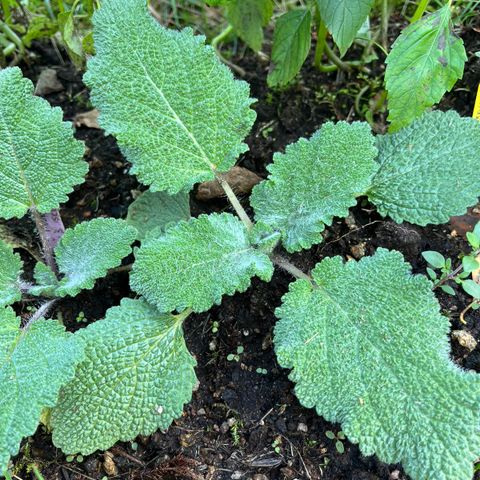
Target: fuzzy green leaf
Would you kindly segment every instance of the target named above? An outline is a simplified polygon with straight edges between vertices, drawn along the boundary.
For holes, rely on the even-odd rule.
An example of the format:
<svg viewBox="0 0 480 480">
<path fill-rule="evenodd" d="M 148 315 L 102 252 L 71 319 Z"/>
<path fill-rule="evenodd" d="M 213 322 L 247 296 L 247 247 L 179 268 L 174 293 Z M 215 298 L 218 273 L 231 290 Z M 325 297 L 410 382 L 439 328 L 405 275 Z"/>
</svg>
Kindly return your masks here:
<svg viewBox="0 0 480 480">
<path fill-rule="evenodd" d="M 122 220 L 110 218 L 98 218 L 78 225 L 72 229 L 67 229 L 55 250 L 55 254 L 60 274 L 64 275 L 56 292 L 58 296 L 74 296 L 84 289 L 89 289 L 93 288 L 96 280 L 105 276 L 108 270 L 119 265 L 124 257 L 131 253 L 131 244 L 135 241 L 137 233 L 135 229 Z"/>
<path fill-rule="evenodd" d="M 12 247 L 1 240 L 0 241 L 0 308 L 10 304 L 21 299 L 20 277 L 23 267 L 23 263 L 21 260 L 19 255 L 14 253 Z"/>
<path fill-rule="evenodd" d="M 37 262 L 34 268 L 34 273 L 35 285 L 28 289 L 28 293 L 32 295 L 41 296 L 55 296 L 58 285 L 58 280 L 54 272 L 50 268 L 50 267 L 41 262 Z"/>
<path fill-rule="evenodd" d="M 386 87 L 388 92 L 389 119 L 391 123 L 389 131 L 395 131 L 409 124 L 429 107 L 440 101 L 446 91 L 450 91 L 458 79 L 463 76 L 464 65 L 467 59 L 463 41 L 451 31 L 451 12 L 449 4 L 444 7 L 405 28 L 393 45 L 391 51 L 386 60 L 387 66 L 385 74 Z"/>
<path fill-rule="evenodd" d="M 339 48 L 342 56 L 343 56 L 353 42 L 358 32 L 367 18 L 376 0 L 317 0 L 317 4 L 320 12 L 321 17 Z"/>
<path fill-rule="evenodd" d="M 85 344 L 86 359 L 78 366 L 74 380 L 62 389 L 58 406 L 52 411 L 53 443 L 67 453 L 91 454 L 96 450 L 106 450 L 119 441 L 131 440 L 140 434 L 148 435 L 159 429 L 167 429 L 173 420 L 182 415 L 183 405 L 191 400 L 192 390 L 197 382 L 194 370 L 196 363 L 186 348 L 181 325 L 181 316 L 176 317 L 170 314 L 161 314 L 143 300 L 123 299 L 121 305 L 108 310 L 105 319 L 94 323 L 76 334 Z"/>
<path fill-rule="evenodd" d="M 434 473 L 435 480 L 471 480 L 473 473 L 473 463 L 480 455 L 480 409 L 480 375 L 459 369 L 449 358 L 449 319 L 439 314 L 439 305 L 431 289 L 432 285 L 425 276 L 412 276 L 408 265 L 400 253 L 379 249 L 374 256 L 344 264 L 340 257 L 328 258 L 319 263 L 312 272 L 316 287 L 306 280 L 299 280 L 293 283 L 276 313 L 280 319 L 275 328 L 275 345 L 279 362 L 283 367 L 293 369 L 290 377 L 296 384 L 295 391 L 302 404 L 308 408 L 315 407 L 318 413 L 330 421 L 341 423 L 343 431 L 352 442 L 357 443 L 365 456 L 376 453 L 381 460 L 391 464 L 401 462 L 407 474 L 416 480 L 429 480 Z"/>
<path fill-rule="evenodd" d="M 235 31 L 253 50 L 257 52 L 261 49 L 264 37 L 262 28 L 268 24 L 273 13 L 273 9 L 274 5 L 272 0 L 230 0 L 227 4 L 226 16 L 228 20 L 233 27 Z"/>
<path fill-rule="evenodd" d="M 138 231 L 137 240 L 143 240 L 149 235 L 163 232 L 168 224 L 182 220 L 188 220 L 190 216 L 189 196 L 186 192 L 181 192 L 175 195 L 169 195 L 164 192 L 152 192 L 149 189 L 140 195 L 129 207 L 126 221 Z"/>
<path fill-rule="evenodd" d="M 20 320 L 11 308 L 0 309 L 0 475 L 6 467 L 10 456 L 15 455 L 18 451 L 22 438 L 33 434 L 37 428 L 42 410 L 55 405 L 60 387 L 73 378 L 76 364 L 82 359 L 83 351 L 81 344 L 57 322 L 52 320 L 38 320 L 26 330 L 20 330 Z"/>
<path fill-rule="evenodd" d="M 223 295 L 244 291 L 249 287 L 251 277 L 256 275 L 265 281 L 269 281 L 273 273 L 273 265 L 266 254 L 252 246 L 246 228 L 234 215 L 224 213 L 220 214 L 202 215 L 187 222 L 181 222 L 166 231 L 162 237 L 150 240 L 135 252 L 136 257 L 131 276 L 131 287 L 164 312 L 183 309 L 189 307 L 198 312 L 206 311 L 214 304 L 220 304 Z"/>
<path fill-rule="evenodd" d="M 20 218 L 33 206 L 41 213 L 47 213 L 56 208 L 68 199 L 67 195 L 73 190 L 73 186 L 83 182 L 88 169 L 88 164 L 82 160 L 84 149 L 83 143 L 74 139 L 71 124 L 62 121 L 63 113 L 60 108 L 52 108 L 46 100 L 33 96 L 33 84 L 27 79 L 23 77 L 20 69 L 16 67 L 0 70 L 0 217 L 8 219 L 15 217 Z"/>
<path fill-rule="evenodd" d="M 133 165 L 132 170 L 144 184 L 151 185 L 152 191 L 167 191 L 172 194 L 191 188 L 195 183 L 214 179 L 214 171 L 226 172 L 233 166 L 238 156 L 248 148 L 243 142 L 257 116 L 250 107 L 249 86 L 244 82 L 235 80 L 230 70 L 220 62 L 213 48 L 204 45 L 204 36 L 194 36 L 191 28 L 178 32 L 164 28 L 151 17 L 143 0 L 105 0 L 94 16 L 94 32 L 96 56 L 89 60 L 85 81 L 92 90 L 92 101 L 101 112 L 99 121 L 106 132 L 115 136 L 124 154 Z"/>
<path fill-rule="evenodd" d="M 356 122 L 351 124 L 340 122 L 336 124 L 327 123 L 308 140 L 302 139 L 288 146 L 284 154 L 276 153 L 272 164 L 267 167 L 270 173 L 268 180 L 257 185 L 252 192 L 251 203 L 255 210 L 255 218 L 279 230 L 282 234 L 282 240 L 285 247 L 290 253 L 323 241 L 321 234 L 326 225 L 330 225 L 334 216 L 344 217 L 348 215 L 348 208 L 356 204 L 356 197 L 364 193 L 371 184 L 371 178 L 377 169 L 375 140 L 367 123 Z"/>
<path fill-rule="evenodd" d="M 281 86 L 285 85 L 293 79 L 300 70 L 309 52 L 311 44 L 311 14 L 309 9 L 305 8 L 301 9 L 294 9 L 284 14 L 276 21 L 274 33 L 272 52 L 272 62 L 274 66 L 273 70 L 269 73 L 267 79 L 269 86 Z"/>
<path fill-rule="evenodd" d="M 394 134 L 378 137 L 379 158 L 380 168 L 374 179 L 368 195 L 383 216 L 389 215 L 398 223 L 406 221 L 420 225 L 446 223 L 451 216 L 464 214 L 468 206 L 476 205 L 480 190 L 480 176 L 471 173 L 480 170 L 479 146 L 480 142 L 480 122 L 470 118 L 463 118 L 453 111 L 445 112 L 435 111 L 425 114 L 409 126 Z"/>
</svg>

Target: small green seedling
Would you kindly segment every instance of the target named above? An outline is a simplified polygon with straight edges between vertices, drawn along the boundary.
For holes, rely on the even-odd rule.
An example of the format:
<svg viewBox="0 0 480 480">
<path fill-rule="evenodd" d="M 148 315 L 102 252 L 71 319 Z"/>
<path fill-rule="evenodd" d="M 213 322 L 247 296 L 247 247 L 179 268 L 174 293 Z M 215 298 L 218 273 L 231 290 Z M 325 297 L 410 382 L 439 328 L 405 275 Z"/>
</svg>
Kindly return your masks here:
<svg viewBox="0 0 480 480">
<path fill-rule="evenodd" d="M 231 353 L 227 355 L 227 359 L 228 361 L 232 361 L 239 362 L 242 354 L 243 354 L 244 350 L 244 347 L 242 346 L 238 346 L 236 350 L 236 353 Z"/>
<path fill-rule="evenodd" d="M 339 454 L 343 454 L 345 451 L 345 447 L 343 442 L 346 438 L 344 432 L 340 431 L 336 434 L 332 431 L 329 430 L 325 432 L 326 437 L 330 439 L 335 441 L 335 447 L 337 451 Z"/>
<path fill-rule="evenodd" d="M 480 221 L 475 226 L 472 232 L 467 232 L 466 237 L 471 248 L 471 252 L 463 256 L 460 264 L 453 270 L 451 259 L 447 259 L 437 251 L 426 251 L 421 254 L 430 266 L 426 268 L 428 275 L 434 283 L 434 289 L 439 288 L 446 293 L 451 295 L 455 295 L 455 291 L 448 282 L 454 282 L 459 285 L 461 285 L 463 290 L 474 299 L 460 314 L 460 321 L 465 324 L 464 315 L 470 309 L 477 310 L 480 306 L 480 285 L 478 282 L 478 273 L 480 270 L 480 265 L 478 258 L 480 251 Z M 440 274 L 436 274 L 435 270 L 440 270 Z"/>
</svg>

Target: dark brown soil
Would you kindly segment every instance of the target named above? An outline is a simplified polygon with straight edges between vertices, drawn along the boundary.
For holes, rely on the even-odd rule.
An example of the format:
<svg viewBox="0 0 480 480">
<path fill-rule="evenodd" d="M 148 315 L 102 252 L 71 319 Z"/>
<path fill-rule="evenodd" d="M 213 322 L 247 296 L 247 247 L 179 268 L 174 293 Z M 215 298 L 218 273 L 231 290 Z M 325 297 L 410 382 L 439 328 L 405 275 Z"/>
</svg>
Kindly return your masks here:
<svg viewBox="0 0 480 480">
<path fill-rule="evenodd" d="M 375 457 L 363 457 L 357 446 L 345 441 L 345 452 L 340 454 L 325 434 L 328 429 L 338 433 L 340 426 L 326 422 L 313 411 L 299 405 L 286 371 L 278 367 L 272 345 L 272 330 L 275 323 L 274 311 L 292 278 L 279 270 L 269 285 L 256 280 L 246 293 L 224 298 L 222 305 L 203 315 L 192 315 L 185 323 L 186 342 L 197 359 L 199 386 L 185 412 L 166 432 L 136 439 L 135 443 L 117 444 L 110 452 L 118 473 L 108 478 L 137 479 L 261 479 L 391 480 L 407 478 L 398 465 L 385 465 Z M 251 150 L 239 160 L 241 165 L 264 177 L 273 153 L 302 136 L 309 136 L 326 120 L 361 119 L 355 109 L 355 95 L 367 81 L 355 74 L 321 74 L 307 61 L 298 84 L 280 91 L 267 90 L 265 83 L 268 66 L 254 55 L 234 60 L 247 72 L 245 78 L 251 85 L 258 119 L 248 141 Z M 457 263 L 459 254 L 468 250 L 463 238 L 452 231 L 453 226 L 418 227 L 407 224 L 398 225 L 382 217 L 362 198 L 347 220 L 339 219 L 325 232 L 325 241 L 312 249 L 292 256 L 291 261 L 306 272 L 324 257 L 334 255 L 351 256 L 370 255 L 380 246 L 401 251 L 417 272 L 425 272 L 425 264 L 420 254 L 423 250 L 437 250 Z M 61 212 L 67 226 L 98 216 L 124 217 L 132 200 L 132 191 L 139 188 L 136 178 L 128 175 L 129 165 L 121 155 L 113 138 L 106 138 L 101 131 L 81 127 L 75 135 L 86 142 L 90 169 L 86 182 L 73 193 Z M 40 428 L 18 457 L 19 462 L 35 461 L 46 479 L 102 479 L 105 475 L 105 454 L 97 453 L 68 463 L 63 454 L 52 446 L 50 436 Z M 68 63 L 63 66 L 56 52 L 47 45 L 36 45 L 37 57 L 22 68 L 33 81 L 46 66 L 55 68 L 64 87 L 62 92 L 46 96 L 50 103 L 63 107 L 67 121 L 77 113 L 92 109 L 80 75 Z M 109 307 L 119 304 L 121 297 L 132 295 L 128 286 L 128 273 L 117 273 L 97 282 L 95 289 L 59 303 L 59 307 L 69 329 L 74 330 L 84 325 L 76 320 L 81 311 L 89 322 L 102 318 Z M 464 115 L 470 115 L 480 71 L 480 60 L 471 54 L 464 78 L 442 103 L 442 108 L 454 108 Z M 459 313 L 469 301 L 460 290 L 455 298 L 439 292 L 441 307 L 452 320 L 452 329 L 464 329 L 480 340 L 480 315 L 474 312 L 467 315 L 467 326 L 458 321 Z M 453 358 L 462 366 L 480 371 L 480 347 L 469 353 L 452 340 Z M 229 209 L 225 201 L 197 202 L 192 199 L 193 214 Z M 469 53 L 480 50 L 480 35 L 471 29 L 462 33 Z M 381 109 L 374 115 L 376 131 L 384 131 L 385 111 Z M 245 348 L 238 361 L 227 361 L 227 354 L 236 352 L 238 346 Z M 25 479 L 34 477 L 24 469 L 19 475 Z M 219 322 L 218 333 L 212 333 L 213 322 Z M 381 59 L 374 67 L 381 74 Z M 368 95 L 373 98 L 378 93 L 373 89 Z M 267 373 L 257 373 L 258 368 L 265 369 Z"/>
</svg>

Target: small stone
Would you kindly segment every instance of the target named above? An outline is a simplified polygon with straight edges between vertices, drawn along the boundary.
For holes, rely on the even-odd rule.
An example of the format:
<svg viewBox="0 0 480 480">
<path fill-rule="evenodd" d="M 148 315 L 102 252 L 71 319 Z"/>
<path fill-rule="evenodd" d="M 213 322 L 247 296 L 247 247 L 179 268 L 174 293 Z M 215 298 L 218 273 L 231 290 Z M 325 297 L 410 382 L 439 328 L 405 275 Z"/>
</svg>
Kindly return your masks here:
<svg viewBox="0 0 480 480">
<path fill-rule="evenodd" d="M 200 408 L 197 412 L 197 415 L 201 416 L 205 416 L 206 414 L 206 410 L 204 408 Z"/>
<path fill-rule="evenodd" d="M 223 422 L 220 427 L 220 431 L 224 434 L 228 432 L 230 428 L 228 422 Z"/>
<path fill-rule="evenodd" d="M 362 242 L 358 244 L 350 247 L 350 250 L 354 258 L 358 260 L 364 257 L 366 253 L 366 242 Z"/>
<path fill-rule="evenodd" d="M 236 424 L 236 419 L 232 417 L 233 418 L 229 418 L 227 421 L 228 426 L 231 427 Z"/>
<path fill-rule="evenodd" d="M 395 470 L 389 474 L 389 480 L 399 480 L 400 478 L 400 472 L 399 470 Z"/>
<path fill-rule="evenodd" d="M 243 472 L 239 471 L 236 471 L 231 475 L 231 479 L 234 480 L 240 480 L 243 476 Z"/>
<path fill-rule="evenodd" d="M 58 79 L 56 70 L 48 68 L 41 72 L 36 85 L 35 90 L 35 95 L 42 96 L 47 95 L 52 93 L 56 93 L 64 90 L 64 86 L 62 84 Z"/>
<path fill-rule="evenodd" d="M 113 454 L 108 451 L 104 453 L 104 458 L 103 467 L 105 471 L 108 475 L 114 476 L 118 475 L 118 469 L 114 461 L 114 457 Z"/>
<path fill-rule="evenodd" d="M 266 475 L 262 474 L 256 474 L 253 476 L 253 480 L 268 480 L 268 477 Z"/>
<path fill-rule="evenodd" d="M 297 431 L 301 432 L 306 433 L 308 432 L 308 428 L 306 424 L 303 423 L 299 423 L 297 427 Z"/>
<path fill-rule="evenodd" d="M 95 109 L 89 111 L 76 114 L 73 121 L 74 126 L 78 128 L 83 127 L 94 129 L 101 129 L 98 123 L 99 111 Z"/>
<path fill-rule="evenodd" d="M 468 332 L 464 330 L 455 330 L 451 332 L 452 338 L 456 340 L 461 346 L 465 348 L 470 352 L 474 350 L 477 346 L 477 342 L 473 336 Z"/>
</svg>

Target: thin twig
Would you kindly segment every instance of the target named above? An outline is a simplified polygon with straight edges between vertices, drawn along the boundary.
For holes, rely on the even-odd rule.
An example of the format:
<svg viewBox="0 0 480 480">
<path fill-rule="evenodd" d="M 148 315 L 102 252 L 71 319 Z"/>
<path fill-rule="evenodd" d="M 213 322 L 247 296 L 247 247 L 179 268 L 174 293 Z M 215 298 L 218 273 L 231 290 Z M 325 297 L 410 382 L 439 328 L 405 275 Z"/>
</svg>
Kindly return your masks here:
<svg viewBox="0 0 480 480">
<path fill-rule="evenodd" d="M 58 275 L 58 269 L 55 260 L 53 251 L 55 249 L 49 240 L 49 236 L 47 232 L 46 227 L 44 220 L 41 215 L 35 207 L 31 207 L 31 212 L 36 225 L 37 231 L 39 235 L 42 246 L 42 254 L 44 258 L 46 263 L 52 270 L 54 272 Z"/>
<path fill-rule="evenodd" d="M 36 322 L 38 320 L 46 315 L 56 302 L 59 299 L 52 299 L 40 306 L 34 314 L 29 318 L 27 322 L 24 326 L 23 328 L 23 332 L 26 332 L 32 324 Z"/>
</svg>

